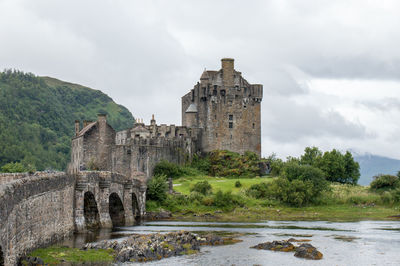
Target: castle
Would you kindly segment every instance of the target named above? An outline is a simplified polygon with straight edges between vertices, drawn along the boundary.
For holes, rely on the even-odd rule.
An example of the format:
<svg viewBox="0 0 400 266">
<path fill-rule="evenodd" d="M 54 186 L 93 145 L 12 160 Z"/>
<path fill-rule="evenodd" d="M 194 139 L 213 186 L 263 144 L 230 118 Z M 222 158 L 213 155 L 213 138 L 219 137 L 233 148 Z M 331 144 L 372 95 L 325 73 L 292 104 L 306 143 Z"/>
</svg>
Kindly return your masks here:
<svg viewBox="0 0 400 266">
<path fill-rule="evenodd" d="M 241 72 L 234 70 L 234 59 L 224 58 L 222 62 L 222 68 L 218 71 L 204 71 L 194 88 L 182 97 L 182 126 L 168 125 L 163 124 L 157 125 L 153 115 L 149 125 L 145 125 L 142 120 L 137 120 L 132 128 L 117 132 L 107 123 L 105 115 L 99 115 L 97 122 L 90 122 L 84 121 L 82 130 L 79 121 L 75 121 L 75 136 L 72 140 L 71 161 L 69 171 L 76 172 L 87 169 L 104 170 L 120 173 L 128 177 L 137 178 L 145 176 L 145 179 L 151 178 L 154 165 L 161 160 L 166 160 L 176 163 L 181 164 L 189 160 L 195 154 L 203 154 L 217 149 L 234 151 L 242 154 L 247 151 L 251 151 L 261 156 L 261 103 L 263 95 L 263 86 L 259 84 L 250 84 L 243 78 Z"/>
</svg>

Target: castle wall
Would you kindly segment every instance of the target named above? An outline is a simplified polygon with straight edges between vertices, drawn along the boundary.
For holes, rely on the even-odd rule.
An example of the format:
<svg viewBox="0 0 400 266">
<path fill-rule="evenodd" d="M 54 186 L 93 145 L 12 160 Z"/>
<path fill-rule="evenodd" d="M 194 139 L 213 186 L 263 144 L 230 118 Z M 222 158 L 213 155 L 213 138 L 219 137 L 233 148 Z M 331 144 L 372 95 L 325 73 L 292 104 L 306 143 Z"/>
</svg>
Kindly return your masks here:
<svg viewBox="0 0 400 266">
<path fill-rule="evenodd" d="M 18 179 L 0 186 L 0 245 L 5 257 L 5 265 L 16 265 L 18 258 L 22 256 L 28 251 L 58 240 L 72 233 L 74 229 L 73 209 L 74 191 L 74 178 L 62 172 L 60 173 L 37 173 L 28 177 Z"/>
<path fill-rule="evenodd" d="M 155 165 L 162 160 L 166 160 L 178 164 L 185 164 L 191 157 L 192 152 L 196 149 L 196 143 L 190 138 L 178 137 L 176 138 L 150 138 L 144 139 L 140 138 L 131 140 L 130 145 L 118 145 L 114 148 L 112 157 L 113 165 L 112 171 L 120 173 L 129 176 L 138 171 L 146 174 L 146 178 L 148 179 L 152 176 Z"/>
</svg>

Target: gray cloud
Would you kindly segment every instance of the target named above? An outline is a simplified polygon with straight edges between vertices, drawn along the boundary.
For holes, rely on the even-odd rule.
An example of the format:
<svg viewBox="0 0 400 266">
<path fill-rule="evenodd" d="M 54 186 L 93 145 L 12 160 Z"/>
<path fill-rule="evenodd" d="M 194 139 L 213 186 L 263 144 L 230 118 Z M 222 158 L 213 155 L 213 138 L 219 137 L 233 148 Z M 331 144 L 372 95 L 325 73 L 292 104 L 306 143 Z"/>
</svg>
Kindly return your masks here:
<svg viewBox="0 0 400 266">
<path fill-rule="evenodd" d="M 341 145 L 346 145 L 356 138 L 363 139 L 366 143 L 374 137 L 367 133 L 367 124 L 349 122 L 347 117 L 327 106 L 305 104 L 297 100 L 302 97 L 312 97 L 317 104 L 322 99 L 320 95 L 315 95 L 306 84 L 299 84 L 299 79 L 315 78 L 390 79 L 398 80 L 400 71 L 400 43 L 399 18 L 400 1 L 387 1 L 385 5 L 378 1 L 351 0 L 335 1 L 286 1 L 282 0 L 256 1 L 177 1 L 106 1 L 0 0 L 0 68 L 15 68 L 41 75 L 47 75 L 99 89 L 111 96 L 115 101 L 127 107 L 136 116 L 148 120 L 154 112 L 158 122 L 180 124 L 180 99 L 198 80 L 204 68 L 219 69 L 221 57 L 234 57 L 238 69 L 250 83 L 264 83 L 263 118 L 263 141 L 275 142 L 278 146 L 285 142 L 287 153 L 299 150 L 298 146 L 319 143 L 325 138 L 334 137 L 342 140 Z M 389 110 L 377 100 L 367 104 L 385 112 Z M 400 95 L 388 105 L 395 107 Z M 374 147 L 387 147 L 378 143 Z M 386 148 L 382 148 L 381 153 L 388 152 Z"/>
<path fill-rule="evenodd" d="M 363 139 L 368 135 L 364 126 L 360 124 L 350 122 L 337 112 L 331 111 L 323 113 L 315 107 L 298 104 L 292 100 L 275 98 L 268 101 L 264 106 L 266 115 L 263 119 L 263 134 L 265 137 L 281 143 L 298 142 L 305 138 L 323 138 L 328 137 L 346 139 Z"/>
<path fill-rule="evenodd" d="M 379 101 L 362 101 L 358 102 L 358 104 L 368 108 L 371 109 L 375 109 L 383 112 L 388 111 L 393 109 L 398 110 L 400 111 L 400 98 L 395 98 L 391 97 L 389 98 L 385 98 Z"/>
</svg>

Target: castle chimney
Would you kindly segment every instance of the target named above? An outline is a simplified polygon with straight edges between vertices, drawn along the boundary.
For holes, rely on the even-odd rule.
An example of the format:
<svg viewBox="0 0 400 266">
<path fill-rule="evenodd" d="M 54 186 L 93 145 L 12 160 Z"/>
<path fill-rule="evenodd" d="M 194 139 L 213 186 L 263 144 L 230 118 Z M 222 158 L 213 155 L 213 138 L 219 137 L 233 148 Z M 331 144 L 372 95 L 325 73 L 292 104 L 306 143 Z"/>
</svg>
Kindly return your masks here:
<svg viewBox="0 0 400 266">
<path fill-rule="evenodd" d="M 156 122 L 154 114 L 152 114 L 151 125 L 156 125 Z"/>
<path fill-rule="evenodd" d="M 234 59 L 232 58 L 225 58 L 221 59 L 221 60 L 223 76 L 223 81 L 224 85 L 226 88 L 230 88 L 234 86 Z"/>
<path fill-rule="evenodd" d="M 75 120 L 75 136 L 78 136 L 80 131 L 80 121 L 79 120 Z"/>
<path fill-rule="evenodd" d="M 89 121 L 85 120 L 83 120 L 83 128 L 85 128 L 89 123 Z"/>
</svg>

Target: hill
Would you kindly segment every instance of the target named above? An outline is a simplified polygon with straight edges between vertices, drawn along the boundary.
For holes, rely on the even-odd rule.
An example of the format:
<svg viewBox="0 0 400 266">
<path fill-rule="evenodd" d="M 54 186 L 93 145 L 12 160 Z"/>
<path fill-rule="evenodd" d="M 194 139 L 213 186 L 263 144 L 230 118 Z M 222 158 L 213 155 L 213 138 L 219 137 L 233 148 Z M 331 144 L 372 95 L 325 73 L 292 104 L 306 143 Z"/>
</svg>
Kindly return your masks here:
<svg viewBox="0 0 400 266">
<path fill-rule="evenodd" d="M 35 166 L 37 170 L 43 170 L 48 168 L 61 170 L 65 168 L 69 160 L 70 142 L 74 132 L 74 120 L 97 120 L 97 113 L 106 113 L 110 124 L 118 131 L 132 126 L 134 120 L 132 114 L 124 107 L 115 103 L 110 97 L 98 90 L 94 90 L 83 86 L 62 81 L 49 77 L 39 77 L 32 74 L 19 71 L 6 70 L 0 73 L 0 166 L 10 162 L 20 162 L 26 165 L 30 164 Z"/>
<path fill-rule="evenodd" d="M 368 185 L 372 181 L 372 177 L 379 174 L 390 174 L 395 175 L 400 169 L 400 160 L 390 158 L 386 157 L 369 154 L 360 155 L 354 154 L 354 158 L 360 165 L 360 172 L 361 176 L 358 182 L 361 185 Z"/>
</svg>

